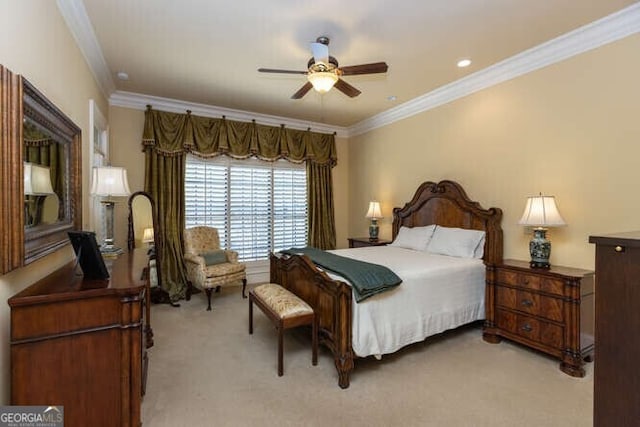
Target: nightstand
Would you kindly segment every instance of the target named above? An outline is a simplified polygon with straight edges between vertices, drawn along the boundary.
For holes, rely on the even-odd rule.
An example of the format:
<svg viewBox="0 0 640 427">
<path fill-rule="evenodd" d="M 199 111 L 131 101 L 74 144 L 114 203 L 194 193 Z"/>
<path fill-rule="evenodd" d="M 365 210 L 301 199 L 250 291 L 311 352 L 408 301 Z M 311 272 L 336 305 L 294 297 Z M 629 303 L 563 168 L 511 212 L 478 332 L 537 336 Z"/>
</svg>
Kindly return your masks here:
<svg viewBox="0 0 640 427">
<path fill-rule="evenodd" d="M 379 239 L 372 241 L 367 237 L 356 237 L 354 238 L 348 238 L 349 244 L 349 248 L 365 247 L 370 246 L 381 246 L 386 245 L 392 242 L 391 240 Z"/>
<path fill-rule="evenodd" d="M 486 308 L 486 318 L 483 333 L 484 340 L 491 343 L 499 343 L 503 337 L 554 356 L 560 360 L 560 369 L 571 376 L 580 377 L 585 376 L 584 361 L 591 361 L 594 347 L 594 271 L 557 266 L 553 266 L 549 269 L 530 268 L 528 261 L 505 260 L 502 264 L 494 267 L 488 267 L 485 304 Z"/>
</svg>

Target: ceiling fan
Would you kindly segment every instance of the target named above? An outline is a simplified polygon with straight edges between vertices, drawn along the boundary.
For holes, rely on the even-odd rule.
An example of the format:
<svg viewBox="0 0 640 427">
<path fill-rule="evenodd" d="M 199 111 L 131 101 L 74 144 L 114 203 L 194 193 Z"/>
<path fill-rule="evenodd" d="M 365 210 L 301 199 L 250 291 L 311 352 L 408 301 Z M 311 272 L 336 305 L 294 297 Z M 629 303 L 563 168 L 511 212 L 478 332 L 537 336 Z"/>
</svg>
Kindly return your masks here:
<svg viewBox="0 0 640 427">
<path fill-rule="evenodd" d="M 313 56 L 308 62 L 306 71 L 286 70 L 277 69 L 259 68 L 257 71 L 267 73 L 298 74 L 306 75 L 308 81 L 296 92 L 292 95 L 291 99 L 300 99 L 312 88 L 321 93 L 327 92 L 334 87 L 350 97 L 356 97 L 362 92 L 343 80 L 341 76 L 381 73 L 385 73 L 388 69 L 388 65 L 384 62 L 380 62 L 343 67 L 339 67 L 338 61 L 334 57 L 329 55 L 328 44 L 329 46 L 329 38 L 325 36 L 317 37 L 316 42 L 311 43 L 311 48 Z"/>
</svg>

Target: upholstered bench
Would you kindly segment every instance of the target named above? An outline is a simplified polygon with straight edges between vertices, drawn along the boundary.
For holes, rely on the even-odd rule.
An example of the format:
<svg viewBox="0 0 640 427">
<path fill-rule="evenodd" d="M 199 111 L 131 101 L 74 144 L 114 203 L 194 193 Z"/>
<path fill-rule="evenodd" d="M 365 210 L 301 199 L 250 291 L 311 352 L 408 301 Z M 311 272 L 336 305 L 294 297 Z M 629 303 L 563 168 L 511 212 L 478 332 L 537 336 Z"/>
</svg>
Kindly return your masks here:
<svg viewBox="0 0 640 427">
<path fill-rule="evenodd" d="M 312 361 L 313 365 L 317 365 L 317 352 L 318 342 L 317 335 L 318 323 L 313 310 L 307 303 L 288 290 L 277 284 L 271 283 L 260 285 L 249 292 L 249 334 L 253 334 L 253 303 L 255 303 L 274 324 L 278 333 L 278 376 L 283 376 L 283 330 L 299 326 L 308 325 L 312 325 Z"/>
</svg>

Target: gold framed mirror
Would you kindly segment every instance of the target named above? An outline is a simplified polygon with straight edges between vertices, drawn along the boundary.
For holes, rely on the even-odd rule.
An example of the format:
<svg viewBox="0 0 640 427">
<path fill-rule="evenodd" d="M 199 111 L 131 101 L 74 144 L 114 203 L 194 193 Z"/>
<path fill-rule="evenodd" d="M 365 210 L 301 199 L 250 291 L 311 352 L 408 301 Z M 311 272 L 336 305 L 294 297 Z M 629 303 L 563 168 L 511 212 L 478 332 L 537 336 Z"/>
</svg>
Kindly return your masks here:
<svg viewBox="0 0 640 427">
<path fill-rule="evenodd" d="M 0 237 L 0 247 L 2 251 L 0 266 L 0 274 L 28 264 L 57 250 L 68 243 L 67 231 L 81 228 L 81 130 L 69 118 L 23 77 L 15 74 L 0 65 L 0 120 L 2 124 L 0 134 L 0 152 L 2 159 L 0 170 Z"/>
</svg>

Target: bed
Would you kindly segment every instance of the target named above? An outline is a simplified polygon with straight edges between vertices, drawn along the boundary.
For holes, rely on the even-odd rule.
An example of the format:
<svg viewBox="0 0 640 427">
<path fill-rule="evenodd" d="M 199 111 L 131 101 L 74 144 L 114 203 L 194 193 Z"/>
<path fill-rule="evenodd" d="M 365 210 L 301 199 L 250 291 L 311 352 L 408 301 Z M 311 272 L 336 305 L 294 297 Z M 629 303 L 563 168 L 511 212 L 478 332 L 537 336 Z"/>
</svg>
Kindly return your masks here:
<svg viewBox="0 0 640 427">
<path fill-rule="evenodd" d="M 412 259 L 410 251 L 395 247 L 370 247 L 333 251 L 338 254 L 370 261 L 375 259 L 400 260 L 394 267 L 404 272 L 403 283 L 395 289 L 358 303 L 354 300 L 351 286 L 344 280 L 317 267 L 307 256 L 272 254 L 270 258 L 270 270 L 271 282 L 280 284 L 302 298 L 313 307 L 319 319 L 319 341 L 332 351 L 338 375 L 338 383 L 341 388 L 348 388 L 355 357 L 378 356 L 392 352 L 406 345 L 451 328 L 484 318 L 484 299 L 489 300 L 484 283 L 493 277 L 495 265 L 502 261 L 502 230 L 500 225 L 502 213 L 498 208 L 483 209 L 479 203 L 470 200 L 461 186 L 453 181 L 442 181 L 438 183 L 426 182 L 420 185 L 411 201 L 401 208 L 394 208 L 392 233 L 394 240 L 402 227 L 412 228 L 433 225 L 444 227 L 484 231 L 483 258 L 461 261 L 470 264 L 475 283 L 472 290 L 465 289 L 462 279 L 453 277 L 438 278 L 440 282 L 449 283 L 455 298 L 449 293 L 436 292 L 435 296 L 423 287 L 410 294 L 413 264 L 436 263 L 438 257 L 446 264 L 459 262 L 448 256 L 432 256 L 428 261 L 421 258 Z M 429 313 L 430 306 L 455 304 L 459 295 L 471 301 L 460 306 L 461 310 L 452 314 Z M 413 325 L 409 312 L 418 311 L 422 302 L 425 309 L 417 314 Z M 376 321 L 382 329 L 370 332 Z M 408 310 L 408 304 L 417 305 Z M 386 310 L 386 319 L 381 310 Z"/>
</svg>

